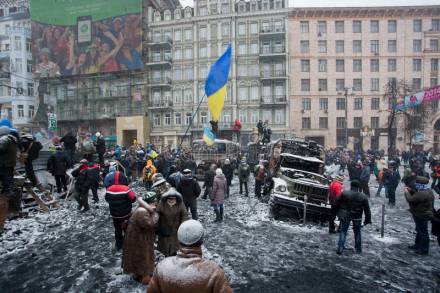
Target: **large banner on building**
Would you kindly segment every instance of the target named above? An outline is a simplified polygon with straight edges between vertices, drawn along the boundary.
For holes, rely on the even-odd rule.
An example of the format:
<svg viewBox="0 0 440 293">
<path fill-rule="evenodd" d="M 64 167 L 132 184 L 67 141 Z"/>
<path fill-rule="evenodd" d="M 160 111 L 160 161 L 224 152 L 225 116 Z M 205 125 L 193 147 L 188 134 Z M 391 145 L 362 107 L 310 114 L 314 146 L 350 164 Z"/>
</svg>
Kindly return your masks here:
<svg viewBox="0 0 440 293">
<path fill-rule="evenodd" d="M 440 85 L 438 85 L 427 90 L 410 95 L 404 96 L 397 98 L 395 110 L 405 110 L 409 108 L 415 107 L 423 103 L 425 103 L 433 101 L 440 100 Z"/>
<path fill-rule="evenodd" d="M 144 65 L 141 60 L 142 50 L 142 0 L 48 0 L 30 1 L 31 8 L 34 72 L 41 77 L 66 76 L 142 69 Z"/>
</svg>

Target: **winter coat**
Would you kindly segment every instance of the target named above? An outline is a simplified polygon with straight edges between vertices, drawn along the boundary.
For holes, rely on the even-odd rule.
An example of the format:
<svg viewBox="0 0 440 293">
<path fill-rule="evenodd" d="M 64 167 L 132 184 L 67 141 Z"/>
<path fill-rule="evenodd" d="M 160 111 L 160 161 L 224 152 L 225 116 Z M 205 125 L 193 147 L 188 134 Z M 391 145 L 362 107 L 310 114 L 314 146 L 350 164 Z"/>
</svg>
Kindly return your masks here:
<svg viewBox="0 0 440 293">
<path fill-rule="evenodd" d="M 364 166 L 362 169 L 361 173 L 360 174 L 360 181 L 369 183 L 371 173 L 370 172 L 370 167 L 368 166 Z"/>
<path fill-rule="evenodd" d="M 432 219 L 432 234 L 438 237 L 440 237 L 440 209 L 437 209 L 439 210 L 433 212 L 434 216 Z"/>
<path fill-rule="evenodd" d="M 204 184 L 206 188 L 211 188 L 213 185 L 215 176 L 215 172 L 212 170 L 210 169 L 205 172 Z"/>
<path fill-rule="evenodd" d="M 360 181 L 360 180 L 362 169 L 357 167 L 353 165 L 351 165 L 348 169 L 350 180 L 351 181 L 357 180 Z"/>
<path fill-rule="evenodd" d="M 342 194 L 343 190 L 343 186 L 342 183 L 336 180 L 333 180 L 329 187 L 329 200 L 331 205 L 333 206 L 335 203 L 338 197 Z"/>
<path fill-rule="evenodd" d="M 64 143 L 64 146 L 66 150 L 75 150 L 76 148 L 77 139 L 71 133 L 67 133 L 60 141 L 60 142 Z"/>
<path fill-rule="evenodd" d="M 389 188 L 393 188 L 393 189 L 397 188 L 398 185 L 400 180 L 400 175 L 398 171 L 392 171 L 388 169 L 384 169 L 383 178 L 385 187 L 386 185 L 388 189 Z"/>
<path fill-rule="evenodd" d="M 85 174 L 86 178 L 84 185 L 84 188 L 88 190 L 90 188 L 95 186 L 95 187 L 99 186 L 99 183 L 101 179 L 100 176 L 100 167 L 98 164 L 95 164 L 88 166 L 87 170 L 85 170 Z"/>
<path fill-rule="evenodd" d="M 250 166 L 246 163 L 241 163 L 239 167 L 239 181 L 242 182 L 247 182 L 249 178 L 250 174 Z"/>
<path fill-rule="evenodd" d="M 101 136 L 97 138 L 96 145 L 96 152 L 99 154 L 104 154 L 106 151 L 106 147 L 104 138 Z"/>
<path fill-rule="evenodd" d="M 158 250 L 166 256 L 175 255 L 180 246 L 177 236 L 177 231 L 179 227 L 184 221 L 188 219 L 187 210 L 183 202 L 181 197 L 177 197 L 177 201 L 175 205 L 171 207 L 166 201 L 167 197 L 162 197 L 160 202 L 157 208 L 157 212 L 159 215 L 159 220 L 157 229 L 158 239 Z"/>
<path fill-rule="evenodd" d="M 192 177 L 190 177 L 182 176 L 180 183 L 177 188 L 177 191 L 182 194 L 183 200 L 185 202 L 189 202 L 195 200 L 200 195 L 201 191 L 201 189 L 197 181 L 197 180 Z"/>
<path fill-rule="evenodd" d="M 416 216 L 425 216 L 432 217 L 433 213 L 434 203 L 435 197 L 432 189 L 426 189 L 424 190 L 420 190 L 412 194 L 411 192 L 405 192 L 405 197 L 409 205 L 411 213 Z"/>
<path fill-rule="evenodd" d="M 341 196 L 336 200 L 335 205 L 335 209 L 338 213 L 339 220 L 348 221 L 356 219 L 362 219 L 363 213 L 365 213 L 365 223 L 371 223 L 371 214 L 368 199 L 366 195 L 360 192 L 351 190 L 342 192 Z"/>
<path fill-rule="evenodd" d="M 83 164 L 81 165 L 72 171 L 72 176 L 76 178 L 75 185 L 75 190 L 80 193 L 84 192 L 88 190 L 88 187 L 87 190 L 85 185 L 87 177 L 86 172 L 86 171 L 88 168 L 87 164 Z"/>
<path fill-rule="evenodd" d="M 1 137 L 0 138 L 0 168 L 14 168 L 16 165 L 16 161 L 18 142 L 17 138 L 12 135 L 8 134 L 10 135 L 5 135 Z"/>
<path fill-rule="evenodd" d="M 64 153 L 61 151 L 56 151 L 56 153 L 50 156 L 47 163 L 47 170 L 51 172 L 52 175 L 57 176 L 66 175 L 66 173 L 68 166 L 69 165 L 68 160 Z"/>
<path fill-rule="evenodd" d="M 177 188 L 177 186 L 179 186 L 182 176 L 182 173 L 181 173 L 179 171 L 172 173 L 168 178 L 168 182 L 172 187 Z"/>
<path fill-rule="evenodd" d="M 22 149 L 22 152 L 27 153 L 27 160 L 32 161 L 38 158 L 39 156 L 40 151 L 43 147 L 42 144 L 33 137 L 29 135 L 24 136 L 26 137 L 22 137 L 20 141 Z"/>
<path fill-rule="evenodd" d="M 266 169 L 263 167 L 258 165 L 257 167 L 256 165 L 255 172 L 256 172 L 255 179 L 257 181 L 264 181 L 267 175 Z"/>
<path fill-rule="evenodd" d="M 166 258 L 158 264 L 148 287 L 148 293 L 231 293 L 233 292 L 222 269 L 213 261 L 202 259 L 202 247 L 185 247 L 178 251 L 177 256 Z"/>
<path fill-rule="evenodd" d="M 155 266 L 154 259 L 155 226 L 158 222 L 159 216 L 154 210 L 148 210 L 142 207 L 138 207 L 130 217 L 128 226 L 124 238 L 122 261 L 122 266 L 124 273 L 131 273 L 140 276 L 146 276 L 152 274 Z"/>
<path fill-rule="evenodd" d="M 230 165 L 224 165 L 222 168 L 223 174 L 225 175 L 228 185 L 232 185 L 231 184 L 233 178 L 234 168 L 231 163 Z"/>
<path fill-rule="evenodd" d="M 106 175 L 104 179 L 104 187 L 107 188 L 111 186 L 116 184 L 116 185 L 120 184 L 129 186 L 128 185 L 128 180 L 126 176 L 122 172 L 118 171 L 114 171 Z"/>
<path fill-rule="evenodd" d="M 156 168 L 153 164 L 152 160 L 148 160 L 145 167 L 143 169 L 142 174 L 142 178 L 144 182 L 151 181 L 152 181 L 152 179 L 153 175 L 157 173 L 157 169 Z"/>
<path fill-rule="evenodd" d="M 222 174 L 218 175 L 216 175 L 214 180 L 212 194 L 212 198 L 211 203 L 214 204 L 223 204 L 224 202 L 225 197 L 227 193 L 227 182 L 225 176 Z"/>
<path fill-rule="evenodd" d="M 132 207 L 132 203 L 136 200 L 135 194 L 130 190 L 128 186 L 115 184 L 107 188 L 106 192 L 105 199 L 109 204 L 110 213 L 113 218 L 123 218 L 131 214 Z"/>
</svg>

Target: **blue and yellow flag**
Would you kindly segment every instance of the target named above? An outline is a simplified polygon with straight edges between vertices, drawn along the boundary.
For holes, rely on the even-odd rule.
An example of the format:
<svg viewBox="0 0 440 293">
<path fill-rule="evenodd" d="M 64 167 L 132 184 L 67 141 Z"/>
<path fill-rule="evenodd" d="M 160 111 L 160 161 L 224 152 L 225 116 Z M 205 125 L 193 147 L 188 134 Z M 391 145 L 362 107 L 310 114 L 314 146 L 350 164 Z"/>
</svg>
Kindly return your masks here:
<svg viewBox="0 0 440 293">
<path fill-rule="evenodd" d="M 227 83 L 230 69 L 231 57 L 231 46 L 229 45 L 225 52 L 211 67 L 206 81 L 205 88 L 205 92 L 208 99 L 208 107 L 213 117 L 213 121 L 217 122 L 219 118 L 224 105 L 224 102 L 227 91 Z"/>
<path fill-rule="evenodd" d="M 209 128 L 205 127 L 203 137 L 204 142 L 209 146 L 215 145 L 214 144 L 215 140 L 215 136 L 211 130 Z"/>
</svg>

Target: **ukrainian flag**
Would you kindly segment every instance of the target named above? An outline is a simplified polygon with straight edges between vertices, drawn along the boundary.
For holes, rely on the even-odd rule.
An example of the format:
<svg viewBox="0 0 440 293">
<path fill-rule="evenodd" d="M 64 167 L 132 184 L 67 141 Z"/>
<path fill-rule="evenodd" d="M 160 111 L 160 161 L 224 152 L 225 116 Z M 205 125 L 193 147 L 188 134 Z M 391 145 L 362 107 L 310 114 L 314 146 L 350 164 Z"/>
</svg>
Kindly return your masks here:
<svg viewBox="0 0 440 293">
<path fill-rule="evenodd" d="M 231 57 L 231 46 L 229 45 L 227 49 L 223 55 L 211 66 L 205 85 L 205 92 L 208 98 L 208 107 L 213 117 L 213 121 L 217 122 L 219 118 L 224 105 L 224 102 L 227 90 L 227 83 L 230 69 Z"/>
<path fill-rule="evenodd" d="M 203 137 L 204 142 L 209 146 L 210 146 L 214 145 L 215 139 L 215 137 L 213 133 L 209 128 L 205 127 Z"/>
</svg>

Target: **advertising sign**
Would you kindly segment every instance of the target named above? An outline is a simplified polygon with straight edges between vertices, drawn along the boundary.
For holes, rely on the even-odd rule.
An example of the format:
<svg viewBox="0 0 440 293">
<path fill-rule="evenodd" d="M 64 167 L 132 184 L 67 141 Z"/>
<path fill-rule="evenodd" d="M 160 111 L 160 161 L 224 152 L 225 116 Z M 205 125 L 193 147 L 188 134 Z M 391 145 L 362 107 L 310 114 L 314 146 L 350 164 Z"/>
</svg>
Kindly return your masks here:
<svg viewBox="0 0 440 293">
<path fill-rule="evenodd" d="M 439 100 L 440 98 L 440 85 L 433 87 L 425 91 L 419 92 L 415 94 L 397 98 L 396 106 L 396 110 L 404 110 L 410 108 L 415 107 L 423 103 L 431 102 L 432 101 Z"/>
<path fill-rule="evenodd" d="M 35 74 L 41 77 L 47 77 L 66 76 L 142 69 L 144 65 L 141 60 L 142 48 L 142 0 L 74 0 L 39 0 L 37 1 L 30 1 L 31 7 L 33 55 Z"/>
</svg>

